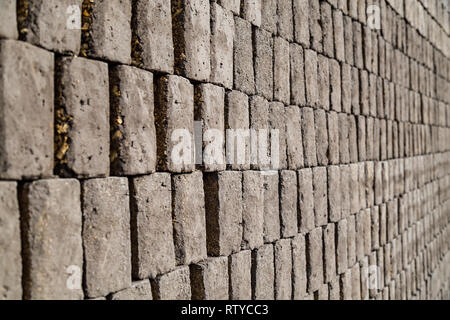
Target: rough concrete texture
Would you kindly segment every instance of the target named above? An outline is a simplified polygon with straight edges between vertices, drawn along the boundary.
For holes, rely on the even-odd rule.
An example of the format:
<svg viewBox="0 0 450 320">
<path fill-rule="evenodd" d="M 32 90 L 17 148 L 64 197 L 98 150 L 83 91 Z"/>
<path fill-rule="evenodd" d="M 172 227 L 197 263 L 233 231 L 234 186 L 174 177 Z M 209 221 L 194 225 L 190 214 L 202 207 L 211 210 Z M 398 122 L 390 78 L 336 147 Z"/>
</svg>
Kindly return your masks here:
<svg viewBox="0 0 450 320">
<path fill-rule="evenodd" d="M 449 13 L 444 1 L 367 0 L 361 1 L 333 0 L 1 0 L 0 13 L 0 299 L 180 300 L 201 299 L 389 300 L 450 300 L 450 257 L 449 249 L 450 177 Z M 374 28 L 369 5 L 380 6 L 380 29 Z"/>
<path fill-rule="evenodd" d="M 41 300 L 70 299 L 83 299 L 81 276 L 83 268 L 83 249 L 86 245 L 82 240 L 82 221 L 80 183 L 76 180 L 54 179 L 56 180 L 41 180 L 25 184 L 21 192 L 20 198 L 23 204 L 22 249 L 25 254 L 23 261 L 23 295 L 25 299 Z"/>
</svg>

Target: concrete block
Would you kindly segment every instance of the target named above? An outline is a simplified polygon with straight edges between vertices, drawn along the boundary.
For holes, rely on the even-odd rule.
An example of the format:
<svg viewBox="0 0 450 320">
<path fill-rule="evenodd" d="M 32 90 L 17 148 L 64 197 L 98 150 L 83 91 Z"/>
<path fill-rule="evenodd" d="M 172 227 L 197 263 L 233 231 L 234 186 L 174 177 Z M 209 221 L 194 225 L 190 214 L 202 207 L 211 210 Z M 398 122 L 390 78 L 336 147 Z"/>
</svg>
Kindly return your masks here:
<svg viewBox="0 0 450 320">
<path fill-rule="evenodd" d="M 220 173 L 205 174 L 204 179 L 206 222 L 207 246 L 209 255 L 218 256 L 227 256 L 240 250 L 242 239 L 242 174 L 239 172 L 218 172 Z"/>
<path fill-rule="evenodd" d="M 274 246 L 275 279 L 275 300 L 291 300 L 292 296 L 292 254 L 291 239 L 284 239 L 276 242 Z"/>
<path fill-rule="evenodd" d="M 112 1 L 101 0 L 93 2 L 89 1 L 84 1 L 82 11 L 83 25 L 81 55 L 85 57 L 91 57 L 103 60 L 126 64 L 131 64 L 131 47 L 132 33 L 131 29 L 132 7 L 131 1 L 123 0 L 114 0 Z M 61 27 L 57 29 L 65 29 Z"/>
<path fill-rule="evenodd" d="M 109 134 L 110 127 L 109 90 L 108 67 L 106 63 L 80 58 L 64 57 L 57 61 L 57 68 L 56 85 L 57 89 L 56 104 L 56 159 L 57 163 L 56 172 L 62 176 L 95 177 L 108 175 L 110 167 L 109 150 L 110 139 Z"/>
<path fill-rule="evenodd" d="M 210 46 L 211 54 L 211 73 L 210 82 L 221 85 L 228 89 L 232 89 L 233 85 L 233 54 L 234 30 L 234 18 L 232 12 L 225 9 L 215 3 L 211 3 L 211 42 Z"/>
<path fill-rule="evenodd" d="M 301 108 L 302 118 L 302 129 L 304 152 L 304 162 L 305 166 L 312 167 L 317 166 L 316 138 L 314 118 L 314 112 L 312 108 L 308 108 L 304 107 L 306 108 Z"/>
<path fill-rule="evenodd" d="M 304 51 L 302 47 L 296 44 L 291 43 L 289 48 L 290 58 L 290 79 L 291 91 L 290 95 L 291 99 L 291 104 L 296 105 L 306 105 L 305 80 L 305 70 Z"/>
<path fill-rule="evenodd" d="M 0 300 L 18 300 L 22 299 L 22 269 L 20 216 L 17 192 L 17 184 L 14 182 L 0 182 L 0 254 L 2 257 L 0 264 L 0 283 L 2 284 L 0 288 Z"/>
<path fill-rule="evenodd" d="M 298 191 L 300 215 L 299 218 L 299 231 L 303 233 L 309 232 L 313 229 L 315 225 L 314 204 L 313 174 L 312 169 L 303 169 L 298 172 Z"/>
<path fill-rule="evenodd" d="M 226 94 L 225 109 L 225 127 L 227 131 L 226 141 L 227 163 L 234 170 L 250 170 L 250 136 L 245 134 L 249 129 L 249 106 L 248 97 L 244 94 L 238 91 L 231 91 Z"/>
<path fill-rule="evenodd" d="M 251 251 L 241 251 L 228 257 L 228 262 L 229 276 L 230 284 L 229 282 L 230 296 L 230 300 L 251 300 L 252 296 L 252 282 L 251 284 L 252 276 L 251 270 L 252 264 L 252 255 Z"/>
<path fill-rule="evenodd" d="M 274 72 L 276 68 L 274 70 L 274 42 L 271 34 L 268 32 L 261 29 L 255 29 L 254 34 L 255 56 L 254 54 L 255 81 L 256 93 L 269 100 L 273 100 L 274 92 Z M 280 58 L 277 62 L 283 62 Z M 280 53 L 277 49 L 277 53 L 280 54 Z"/>
<path fill-rule="evenodd" d="M 190 174 L 178 175 L 172 176 L 172 185 L 173 191 L 172 193 L 174 236 L 176 260 L 178 265 L 184 265 L 198 262 L 207 257 L 207 245 L 205 211 L 205 201 L 202 175 L 201 171 Z"/>
<path fill-rule="evenodd" d="M 239 90 L 249 95 L 254 94 L 255 92 L 255 80 L 253 66 L 252 30 L 251 24 L 245 20 L 235 16 L 235 27 L 234 50 L 234 89 Z"/>
<path fill-rule="evenodd" d="M 0 142 L 0 178 L 5 179 L 13 179 L 47 177 L 52 174 L 53 166 L 53 141 L 54 101 L 54 82 L 53 78 L 54 64 L 53 54 L 26 43 L 12 40 L 1 40 L 0 45 L 0 111 L 2 118 L 0 125 L 0 131 L 2 135 Z"/>
<path fill-rule="evenodd" d="M 335 243 L 336 239 L 335 230 L 335 224 L 331 223 L 325 227 L 323 231 L 324 249 L 324 264 L 325 282 L 330 283 L 336 277 L 337 273 L 336 266 L 337 266 L 336 259 L 336 247 Z"/>
<path fill-rule="evenodd" d="M 143 281 L 133 282 L 131 287 L 118 292 L 111 295 L 111 300 L 137 300 L 135 301 L 142 300 L 153 300 L 150 282 L 149 280 L 141 280 Z"/>
<path fill-rule="evenodd" d="M 323 245 L 322 228 L 318 227 L 307 234 L 306 239 L 306 254 L 308 282 L 308 292 L 312 292 L 317 291 L 324 282 L 323 253 Z"/>
<path fill-rule="evenodd" d="M 166 273 L 175 268 L 175 255 L 173 239 L 172 214 L 172 192 L 170 175 L 166 173 L 156 173 L 151 175 L 132 179 L 130 188 L 131 202 L 132 257 L 133 278 L 138 279 L 155 278 L 157 275 Z"/>
<path fill-rule="evenodd" d="M 202 84 L 195 87 L 195 120 L 202 122 L 202 147 L 203 152 L 202 159 L 202 168 L 204 172 L 222 171 L 226 169 L 225 156 L 225 121 L 224 117 L 225 109 L 225 90 L 221 87 L 210 84 Z"/>
<path fill-rule="evenodd" d="M 190 273 L 192 297 L 193 300 L 229 300 L 229 286 L 228 263 L 228 257 L 218 257 L 216 258 L 209 258 L 201 263 L 190 265 Z"/>
<path fill-rule="evenodd" d="M 274 79 L 274 99 L 283 103 L 288 104 L 290 103 L 290 67 L 289 42 L 279 37 L 275 37 L 273 44 L 274 48 L 273 61 L 274 71 L 273 75 Z"/>
<path fill-rule="evenodd" d="M 156 82 L 156 99 L 155 101 L 158 106 L 155 113 L 155 118 L 157 137 L 157 144 L 158 166 L 160 170 L 178 173 L 189 172 L 195 168 L 194 163 L 194 144 L 193 140 L 194 130 L 194 88 L 187 79 L 177 76 L 170 75 L 159 78 Z"/>
<path fill-rule="evenodd" d="M 154 172 L 156 168 L 156 129 L 154 123 L 154 106 L 153 83 L 153 74 L 133 67 L 123 66 L 115 66 L 110 70 L 111 102 L 111 116 L 113 120 L 111 122 L 113 132 L 111 143 L 113 151 L 111 155 L 111 171 L 117 175 L 131 175 L 146 174 Z"/>
<path fill-rule="evenodd" d="M 83 182 L 83 236 L 85 283 L 87 297 L 94 298 L 105 296 L 110 293 L 116 292 L 131 286 L 131 251 L 130 228 L 130 211 L 128 182 L 126 178 L 89 179 Z"/>
<path fill-rule="evenodd" d="M 274 285 L 275 281 L 274 258 L 274 249 L 272 244 L 268 244 L 257 249 L 252 252 L 252 300 L 274 300 L 275 296 L 275 289 Z"/>
<path fill-rule="evenodd" d="M 296 42 L 303 45 L 309 49 L 310 43 L 310 38 L 309 11 L 309 2 L 306 0 L 293 0 L 293 7 L 294 29 L 294 37 Z"/>
<path fill-rule="evenodd" d="M 208 81 L 211 75 L 210 46 L 211 35 L 210 18 L 210 2 L 206 0 L 176 0 L 172 2 L 173 37 L 174 39 L 174 50 L 175 70 L 176 74 L 198 81 Z"/>
<path fill-rule="evenodd" d="M 281 235 L 282 238 L 287 238 L 294 237 L 298 232 L 298 200 L 297 177 L 297 173 L 294 171 L 285 171 L 280 171 L 280 213 Z"/>
<path fill-rule="evenodd" d="M 304 161 L 302 129 L 302 116 L 301 109 L 296 106 L 289 106 L 285 108 L 286 140 L 287 167 L 291 170 L 301 169 L 304 165 Z"/>
<path fill-rule="evenodd" d="M 77 180 L 40 180 L 25 184 L 20 197 L 21 201 L 24 205 L 22 212 L 22 247 L 24 268 L 22 277 L 23 285 L 23 298 L 29 300 L 46 300 L 59 299 L 76 300 L 83 299 L 83 293 L 81 279 L 83 267 L 82 224 L 82 217 L 80 201 L 80 186 Z M 87 267 L 88 257 L 88 251 L 85 246 L 85 262 L 83 266 Z M 67 286 L 68 280 L 72 287 Z M 86 268 L 85 275 L 89 273 Z M 115 274 L 117 279 L 120 274 Z"/>
<path fill-rule="evenodd" d="M 242 248 L 247 249 L 254 249 L 264 245 L 264 240 L 263 236 L 264 230 L 264 198 L 263 200 L 264 193 L 263 186 L 264 188 L 263 178 L 260 172 L 254 171 L 243 171 L 243 212 L 242 210 L 243 217 L 243 239 Z"/>
<path fill-rule="evenodd" d="M 132 63 L 140 68 L 167 73 L 173 73 L 174 67 L 174 49 L 172 31 L 171 6 L 170 2 L 164 0 L 148 1 L 142 0 L 132 1 L 133 10 L 132 23 Z"/>
<path fill-rule="evenodd" d="M 190 270 L 188 266 L 185 266 L 163 275 L 158 276 L 155 280 L 152 280 L 152 288 L 153 296 L 155 300 L 191 300 Z"/>
</svg>

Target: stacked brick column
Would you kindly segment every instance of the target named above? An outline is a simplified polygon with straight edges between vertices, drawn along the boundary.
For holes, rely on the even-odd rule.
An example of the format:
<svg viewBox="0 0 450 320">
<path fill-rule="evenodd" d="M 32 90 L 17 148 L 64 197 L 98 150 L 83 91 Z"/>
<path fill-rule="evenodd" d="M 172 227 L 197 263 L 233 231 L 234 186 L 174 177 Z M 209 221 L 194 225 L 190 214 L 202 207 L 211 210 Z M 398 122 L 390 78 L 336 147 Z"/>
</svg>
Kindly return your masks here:
<svg viewBox="0 0 450 320">
<path fill-rule="evenodd" d="M 450 34 L 449 11 L 445 0 L 50 0 L 5 0 L 0 3 L 0 240 L 0 299 L 331 299 L 450 299 Z M 242 150 L 232 149 L 230 130 L 251 130 L 279 138 L 276 152 L 270 145 L 264 156 L 278 154 L 277 164 L 253 161 L 249 136 L 240 146 Z M 220 162 L 210 161 L 208 145 L 218 142 Z M 244 156 L 238 164 L 225 162 L 243 150 Z M 178 143 L 182 137 L 191 148 L 180 152 Z M 207 135 L 212 131 L 223 134 L 220 142 Z M 179 162 L 172 155 L 177 154 L 185 161 Z M 201 144 L 193 137 L 204 136 Z M 203 162 L 194 161 L 203 153 Z"/>
</svg>

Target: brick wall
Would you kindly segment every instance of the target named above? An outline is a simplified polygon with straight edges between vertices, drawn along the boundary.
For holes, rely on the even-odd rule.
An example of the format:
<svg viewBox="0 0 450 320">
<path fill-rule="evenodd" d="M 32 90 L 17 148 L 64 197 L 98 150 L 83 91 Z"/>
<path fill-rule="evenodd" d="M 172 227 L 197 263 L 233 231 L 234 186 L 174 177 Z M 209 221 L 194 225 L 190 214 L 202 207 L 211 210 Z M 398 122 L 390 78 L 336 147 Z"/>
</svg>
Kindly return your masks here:
<svg viewBox="0 0 450 320">
<path fill-rule="evenodd" d="M 0 13 L 0 299 L 450 299 L 450 115 L 449 10 L 445 0 L 210 0 L 1 0 Z M 231 149 L 232 129 L 250 133 L 237 148 Z M 215 161 L 208 161 L 209 146 L 215 144 Z M 230 154 L 243 153 L 242 161 L 230 162 Z"/>
</svg>

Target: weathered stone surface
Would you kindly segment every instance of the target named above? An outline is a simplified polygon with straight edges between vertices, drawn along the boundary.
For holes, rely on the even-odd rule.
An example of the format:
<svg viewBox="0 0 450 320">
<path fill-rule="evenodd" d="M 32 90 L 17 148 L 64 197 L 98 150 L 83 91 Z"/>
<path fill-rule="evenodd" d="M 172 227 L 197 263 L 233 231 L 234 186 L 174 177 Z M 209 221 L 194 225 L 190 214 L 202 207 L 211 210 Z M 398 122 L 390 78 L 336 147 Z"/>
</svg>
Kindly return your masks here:
<svg viewBox="0 0 450 320">
<path fill-rule="evenodd" d="M 327 168 L 328 172 L 328 182 L 327 180 L 328 188 L 328 196 L 329 214 L 329 218 L 330 222 L 336 222 L 341 219 L 342 205 L 341 206 L 342 198 L 341 175 L 341 171 L 339 166 L 330 166 Z"/>
<path fill-rule="evenodd" d="M 307 278 L 306 249 L 305 236 L 299 233 L 292 241 L 292 270 L 293 274 L 292 276 L 292 280 L 293 300 L 301 300 L 306 296 L 307 292 Z"/>
<path fill-rule="evenodd" d="M 283 103 L 279 102 L 270 102 L 269 105 L 269 116 L 270 138 L 270 148 L 271 164 L 270 168 L 273 170 L 283 170 L 288 168 L 287 157 L 286 132 L 286 108 Z"/>
<path fill-rule="evenodd" d="M 177 175 L 172 176 L 173 200 L 172 198 L 173 210 L 173 214 L 175 251 L 177 264 L 184 265 L 195 263 L 202 260 L 207 257 L 206 236 L 205 199 L 203 189 L 203 181 L 201 172 L 196 172 L 191 174 Z"/>
<path fill-rule="evenodd" d="M 110 293 L 119 291 L 131 286 L 131 253 L 129 193 L 128 182 L 126 178 L 89 179 L 83 182 L 83 237 L 85 281 L 86 295 L 91 298 L 105 296 Z"/>
<path fill-rule="evenodd" d="M 0 20 L 4 22 L 2 24 L 0 27 L 0 38 L 18 39 L 18 29 L 16 13 L 17 11 L 17 2 L 14 0 L 6 0 L 1 3 Z"/>
<path fill-rule="evenodd" d="M 302 116 L 300 108 L 296 106 L 288 106 L 285 110 L 286 135 L 286 139 L 287 167 L 291 170 L 301 169 L 304 165 L 303 143 L 302 134 Z"/>
<path fill-rule="evenodd" d="M 112 129 L 114 130 L 111 143 L 113 151 L 111 155 L 111 169 L 114 174 L 121 175 L 129 175 L 146 174 L 154 172 L 156 168 L 156 131 L 154 123 L 154 106 L 153 83 L 153 74 L 133 67 L 121 66 L 115 66 L 110 71 L 111 91 Z"/>
<path fill-rule="evenodd" d="M 243 18 L 250 22 L 257 27 L 261 27 L 261 1 L 263 0 L 243 0 L 241 3 L 241 11 Z"/>
<path fill-rule="evenodd" d="M 174 50 L 172 32 L 171 5 L 169 1 L 161 0 L 152 1 L 138 0 L 132 2 L 133 10 L 132 29 L 132 54 L 133 64 L 146 69 L 163 72 L 172 73 L 174 68 Z"/>
<path fill-rule="evenodd" d="M 216 256 L 227 256 L 240 250 L 242 239 L 242 174 L 239 172 L 218 172 L 220 173 L 206 174 L 204 179 L 207 242 L 208 254 Z"/>
<path fill-rule="evenodd" d="M 228 261 L 227 257 L 218 257 L 216 258 L 208 258 L 206 261 L 196 264 L 190 266 L 190 272 L 192 296 L 193 300 L 229 300 L 229 286 L 228 265 Z"/>
<path fill-rule="evenodd" d="M 69 53 L 78 54 L 80 49 L 81 37 L 81 14 L 82 0 L 71 0 L 49 1 L 36 0 L 26 1 L 19 1 L 17 9 L 18 17 L 18 26 L 15 19 L 16 13 L 16 5 L 13 1 L 7 0 L 6 4 L 2 4 L 2 9 L 7 13 L 10 9 L 8 18 L 10 21 L 2 19 L 4 23 L 0 29 L 4 28 L 6 37 L 11 38 L 17 38 L 17 27 L 19 28 L 21 39 L 49 50 L 61 53 Z M 3 6 L 7 5 L 4 10 Z M 12 28 L 16 28 L 13 32 Z"/>
<path fill-rule="evenodd" d="M 330 110 L 330 77 L 329 60 L 326 56 L 322 55 L 318 55 L 318 86 L 319 102 L 319 106 L 325 110 Z"/>
<path fill-rule="evenodd" d="M 169 273 L 159 276 L 154 280 L 152 280 L 152 288 L 153 296 L 155 300 L 190 300 L 191 298 L 190 271 L 188 266 L 184 266 L 186 267 L 181 267 Z"/>
<path fill-rule="evenodd" d="M 252 252 L 248 250 L 246 251 L 241 251 L 238 253 L 229 256 L 228 264 L 230 283 L 229 282 L 230 296 L 230 300 L 251 300 L 252 296 L 252 275 L 251 271 L 252 263 Z"/>
<path fill-rule="evenodd" d="M 277 71 L 274 68 L 274 41 L 271 34 L 269 32 L 258 29 L 254 33 L 254 48 L 255 52 L 254 59 L 255 85 L 257 94 L 262 96 L 272 101 L 274 94 L 274 71 Z"/>
<path fill-rule="evenodd" d="M 106 63 L 75 57 L 65 57 L 57 60 L 56 93 L 56 153 L 55 157 L 57 162 L 56 170 L 58 174 L 65 176 L 91 177 L 108 176 L 110 167 L 109 154 L 110 145 L 109 124 L 110 119 L 108 66 Z"/>
<path fill-rule="evenodd" d="M 22 214 L 22 251 L 24 255 L 23 266 L 23 298 L 37 300 L 70 299 L 78 300 L 83 298 L 82 282 L 83 264 L 86 268 L 89 260 L 89 252 L 84 242 L 84 249 L 85 263 L 83 263 L 82 231 L 82 216 L 80 200 L 80 183 L 75 180 L 42 180 L 25 184 L 21 195 L 21 199 L 24 206 Z M 87 269 L 85 275 L 89 275 Z"/>
<path fill-rule="evenodd" d="M 316 227 L 325 226 L 328 222 L 328 202 L 327 171 L 327 167 L 314 167 L 312 172 L 313 172 L 314 201 L 315 225 Z"/>
<path fill-rule="evenodd" d="M 252 252 L 252 300 L 273 300 L 275 296 L 275 290 L 274 285 L 275 281 L 274 258 L 274 248 L 272 244 L 268 244 L 257 249 Z"/>
<path fill-rule="evenodd" d="M 312 170 L 308 168 L 298 171 L 298 185 L 299 211 L 299 231 L 302 233 L 306 233 L 314 229 L 315 225 L 314 204 L 313 176 Z"/>
<path fill-rule="evenodd" d="M 42 176 L 46 177 L 52 175 L 53 163 L 53 131 L 52 127 L 54 116 L 53 104 L 54 96 L 54 84 L 53 79 L 54 63 L 52 54 L 26 43 L 12 40 L 0 40 L 0 112 L 2 116 L 0 123 L 0 130 L 2 138 L 0 142 L 0 178 L 5 179 L 33 178 Z"/>
<path fill-rule="evenodd" d="M 279 37 L 275 37 L 273 44 L 274 48 L 273 61 L 274 72 L 273 76 L 274 78 L 274 100 L 282 102 L 286 104 L 290 104 L 290 67 L 289 42 Z"/>
<path fill-rule="evenodd" d="M 335 224 L 331 223 L 325 227 L 323 231 L 324 251 L 324 265 L 325 281 L 329 283 L 335 279 L 337 274 L 336 267 L 336 247 L 335 243 L 336 239 L 335 232 Z"/>
<path fill-rule="evenodd" d="M 131 287 L 118 292 L 111 295 L 111 300 L 152 300 L 152 294 L 150 282 L 149 280 L 141 280 L 143 281 L 133 282 Z"/>
<path fill-rule="evenodd" d="M 296 42 L 305 46 L 308 47 L 310 46 L 310 31 L 309 18 L 308 20 L 309 14 L 309 4 L 307 0 L 293 0 L 294 27 L 294 34 Z"/>
<path fill-rule="evenodd" d="M 347 220 L 344 219 L 339 221 L 336 225 L 336 253 L 337 273 L 341 275 L 346 272 L 348 264 L 348 227 Z"/>
<path fill-rule="evenodd" d="M 224 8 L 228 10 L 229 10 L 235 14 L 239 14 L 240 12 L 240 0 L 219 0 L 219 4 Z"/>
<path fill-rule="evenodd" d="M 302 131 L 304 151 L 304 160 L 305 166 L 309 167 L 313 167 L 317 166 L 316 135 L 315 129 L 314 114 L 314 110 L 311 108 L 301 108 L 302 120 Z"/>
<path fill-rule="evenodd" d="M 202 121 L 202 140 L 203 154 L 202 156 L 203 170 L 207 172 L 220 171 L 225 170 L 226 166 L 225 159 L 225 123 L 224 114 L 225 90 L 221 87 L 209 84 L 203 84 L 195 87 L 195 117 L 196 121 Z"/>
<path fill-rule="evenodd" d="M 158 165 L 160 169 L 178 173 L 194 171 L 194 143 L 193 139 L 194 133 L 194 88 L 187 79 L 177 76 L 169 76 L 161 77 L 157 82 L 156 99 L 155 101 L 158 106 L 155 113 L 155 120 L 157 136 L 157 143 Z"/>
<path fill-rule="evenodd" d="M 264 214 L 264 243 L 270 243 L 274 242 L 280 238 L 280 210 L 279 203 L 280 205 L 279 194 L 279 174 L 275 172 L 273 173 L 262 174 L 263 184 Z"/>
<path fill-rule="evenodd" d="M 306 101 L 309 106 L 315 106 L 318 102 L 319 97 L 318 88 L 318 63 L 317 52 L 310 50 L 305 50 L 305 71 L 306 93 Z"/>
<path fill-rule="evenodd" d="M 285 171 L 280 172 L 280 213 L 281 235 L 282 238 L 287 238 L 294 237 L 298 232 L 298 194 L 297 173 L 294 171 Z"/>
<path fill-rule="evenodd" d="M 150 175 L 132 179 L 130 188 L 131 199 L 132 261 L 133 277 L 138 279 L 153 278 L 160 274 L 166 273 L 175 267 L 175 254 L 173 240 L 172 213 L 172 197 L 171 178 L 169 174 L 165 173 L 157 173 Z"/>
<path fill-rule="evenodd" d="M 176 0 L 171 2 L 172 8 L 174 46 L 175 72 L 178 74 L 197 81 L 209 81 L 211 72 L 210 51 L 210 40 L 211 36 L 210 19 L 210 2 L 206 0 Z"/>
<path fill-rule="evenodd" d="M 243 217 L 243 239 L 242 248 L 247 249 L 254 249 L 263 245 L 264 241 L 263 235 L 264 231 L 264 182 L 263 177 L 260 172 L 254 171 L 244 171 L 242 179 L 243 183 L 242 189 L 243 195 L 243 209 L 242 213 Z"/>
<path fill-rule="evenodd" d="M 317 157 L 318 165 L 323 166 L 328 165 L 329 159 L 328 161 L 329 147 L 329 139 L 327 125 L 327 120 L 326 111 L 318 109 L 314 111 L 314 118 L 316 141 L 316 145 Z"/>
<path fill-rule="evenodd" d="M 131 28 L 132 6 L 131 1 L 121 0 L 99 0 L 94 2 L 88 1 L 83 1 L 83 28 L 81 54 L 86 57 L 87 56 L 104 60 L 126 64 L 131 63 L 131 45 L 132 33 Z"/>
<path fill-rule="evenodd" d="M 306 254 L 308 281 L 308 292 L 313 292 L 319 289 L 322 284 L 324 280 L 323 255 L 323 245 L 322 228 L 318 227 L 307 234 L 306 241 Z"/>
<path fill-rule="evenodd" d="M 234 50 L 234 89 L 239 90 L 249 95 L 255 93 L 255 79 L 253 65 L 252 33 L 252 28 L 250 23 L 238 17 L 235 17 L 235 27 Z"/>
<path fill-rule="evenodd" d="M 274 246 L 275 277 L 275 300 L 290 300 L 292 296 L 292 256 L 291 239 L 284 239 L 276 242 Z"/>
<path fill-rule="evenodd" d="M 20 216 L 17 192 L 17 184 L 13 182 L 0 182 L 0 254 L 2 258 L 0 262 L 0 300 L 18 300 L 22 299 L 22 268 L 21 245 Z"/>
<path fill-rule="evenodd" d="M 305 70 L 304 51 L 302 46 L 292 43 L 291 43 L 289 48 L 290 60 L 290 82 L 291 90 L 290 94 L 291 100 L 291 104 L 298 105 L 306 105 Z"/>
</svg>

